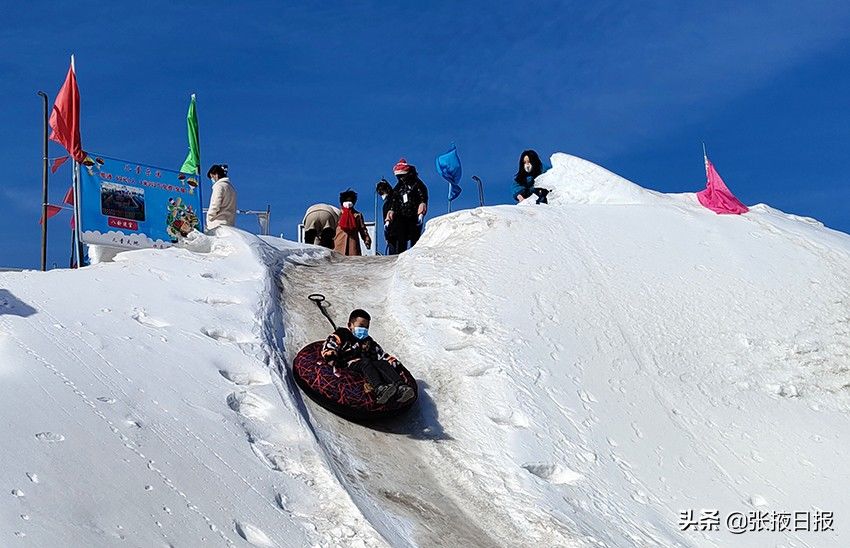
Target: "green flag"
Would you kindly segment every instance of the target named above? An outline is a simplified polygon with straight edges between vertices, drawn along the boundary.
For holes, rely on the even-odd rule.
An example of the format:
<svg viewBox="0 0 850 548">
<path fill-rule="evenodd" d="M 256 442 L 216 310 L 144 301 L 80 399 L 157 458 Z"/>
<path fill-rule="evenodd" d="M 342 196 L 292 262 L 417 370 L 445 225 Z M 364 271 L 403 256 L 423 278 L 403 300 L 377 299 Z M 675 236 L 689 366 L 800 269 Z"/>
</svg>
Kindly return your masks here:
<svg viewBox="0 0 850 548">
<path fill-rule="evenodd" d="M 196 110 L 196 105 L 195 94 L 192 94 L 187 117 L 189 152 L 180 170 L 180 172 L 200 174 L 200 156 L 199 135 L 198 120 Z"/>
</svg>

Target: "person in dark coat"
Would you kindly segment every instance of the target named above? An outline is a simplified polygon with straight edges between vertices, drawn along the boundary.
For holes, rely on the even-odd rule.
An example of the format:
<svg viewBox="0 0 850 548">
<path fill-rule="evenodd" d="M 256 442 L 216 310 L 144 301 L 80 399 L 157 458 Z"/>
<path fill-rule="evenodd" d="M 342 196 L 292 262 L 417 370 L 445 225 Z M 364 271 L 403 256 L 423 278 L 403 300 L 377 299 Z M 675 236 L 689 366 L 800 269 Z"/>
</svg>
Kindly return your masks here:
<svg viewBox="0 0 850 548">
<path fill-rule="evenodd" d="M 404 383 L 402 378 L 395 367 L 399 360 L 387 353 L 368 334 L 371 318 L 367 312 L 361 309 L 356 309 L 350 314 L 347 326 L 338 328 L 327 338 L 322 348 L 321 355 L 325 361 L 336 369 L 345 368 L 363 375 L 374 394 L 376 403 L 383 405 L 397 395 L 396 401 L 403 402 L 410 400 L 415 394 L 413 388 Z"/>
<path fill-rule="evenodd" d="M 384 234 L 386 245 L 386 255 L 393 255 L 397 254 L 396 247 L 395 234 L 393 229 L 395 225 L 390 221 L 386 220 L 392 207 L 393 188 L 387 180 L 381 179 L 376 186 L 376 192 L 383 201 L 382 218 L 384 220 Z"/>
<path fill-rule="evenodd" d="M 519 166 L 512 185 L 512 195 L 514 200 L 518 203 L 535 195 L 538 204 L 544 203 L 548 203 L 547 197 L 549 190 L 541 188 L 535 187 L 535 179 L 543 173 L 543 165 L 536 151 L 532 150 L 524 150 L 520 156 L 519 161 Z"/>
<path fill-rule="evenodd" d="M 416 244 L 421 234 L 428 205 L 428 189 L 418 176 L 415 166 L 408 164 L 403 157 L 394 167 L 393 171 L 398 181 L 393 191 L 391 207 L 385 220 L 394 223 L 394 230 L 397 253 L 401 253 Z"/>
</svg>

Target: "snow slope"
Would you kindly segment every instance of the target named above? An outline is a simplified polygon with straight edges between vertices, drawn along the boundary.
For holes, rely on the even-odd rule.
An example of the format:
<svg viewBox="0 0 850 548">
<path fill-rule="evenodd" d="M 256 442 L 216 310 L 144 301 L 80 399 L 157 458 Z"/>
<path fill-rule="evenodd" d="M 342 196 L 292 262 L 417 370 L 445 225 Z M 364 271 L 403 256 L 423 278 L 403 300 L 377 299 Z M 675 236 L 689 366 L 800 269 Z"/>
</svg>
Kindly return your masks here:
<svg viewBox="0 0 850 548">
<path fill-rule="evenodd" d="M 74 272 L 0 273 L 0 406 L 6 419 L 0 437 L 1 481 L 9 496 L 0 509 L 1 544 L 113 546 L 122 538 L 131 545 L 377 546 L 381 545 L 716 546 L 844 546 L 850 541 L 842 522 L 850 510 L 844 454 L 850 428 L 850 237 L 759 204 L 743 217 L 718 216 L 698 205 L 694 194 L 668 195 L 649 191 L 579 158 L 557 154 L 539 184 L 552 189 L 549 206 L 500 206 L 463 211 L 431 220 L 419 245 L 398 258 L 343 259 L 320 249 L 225 229 L 184 249 L 124 253 L 114 262 Z M 421 404 L 409 417 L 371 428 L 346 422 L 303 400 L 284 372 L 299 346 L 325 336 L 330 328 L 305 296 L 314 291 L 324 292 L 339 323 L 355 305 L 373 312 L 373 335 L 403 360 L 421 381 Z M 834 532 L 746 533 L 679 531 L 679 512 L 714 508 L 723 516 L 735 511 L 833 511 Z"/>
</svg>

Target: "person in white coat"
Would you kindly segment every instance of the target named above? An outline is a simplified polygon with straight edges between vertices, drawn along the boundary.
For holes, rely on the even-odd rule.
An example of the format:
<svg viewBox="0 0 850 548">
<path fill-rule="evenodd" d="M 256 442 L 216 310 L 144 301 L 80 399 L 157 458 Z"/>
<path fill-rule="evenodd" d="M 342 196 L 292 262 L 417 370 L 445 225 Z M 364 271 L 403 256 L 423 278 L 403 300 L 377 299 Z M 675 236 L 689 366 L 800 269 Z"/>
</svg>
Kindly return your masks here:
<svg viewBox="0 0 850 548">
<path fill-rule="evenodd" d="M 209 206 L 206 217 L 206 229 L 210 230 L 222 225 L 231 226 L 235 225 L 237 206 L 237 197 L 236 192 L 227 175 L 227 166 L 216 164 L 210 167 L 207 176 L 213 182 Z"/>
</svg>

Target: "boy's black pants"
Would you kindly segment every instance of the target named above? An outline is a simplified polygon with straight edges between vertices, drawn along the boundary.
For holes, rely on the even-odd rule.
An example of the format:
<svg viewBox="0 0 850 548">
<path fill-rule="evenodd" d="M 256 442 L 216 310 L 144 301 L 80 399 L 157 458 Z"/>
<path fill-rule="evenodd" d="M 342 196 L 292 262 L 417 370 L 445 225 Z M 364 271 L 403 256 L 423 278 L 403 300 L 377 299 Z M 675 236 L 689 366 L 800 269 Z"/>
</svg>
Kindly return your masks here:
<svg viewBox="0 0 850 548">
<path fill-rule="evenodd" d="M 385 360 L 372 360 L 365 357 L 350 364 L 348 369 L 363 374 L 367 381 L 373 389 L 385 384 L 399 383 L 402 382 L 402 378 L 391 364 Z"/>
</svg>

